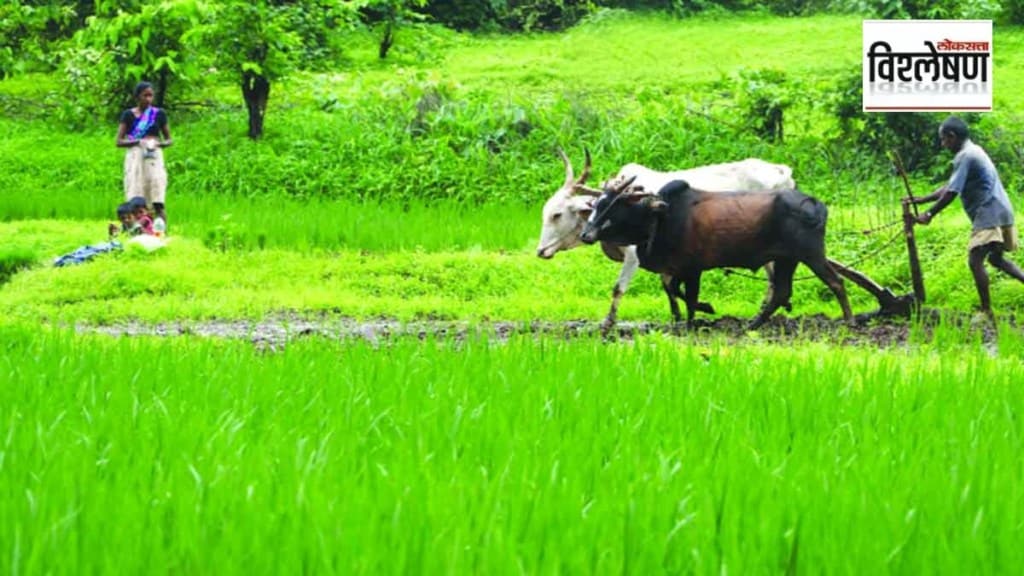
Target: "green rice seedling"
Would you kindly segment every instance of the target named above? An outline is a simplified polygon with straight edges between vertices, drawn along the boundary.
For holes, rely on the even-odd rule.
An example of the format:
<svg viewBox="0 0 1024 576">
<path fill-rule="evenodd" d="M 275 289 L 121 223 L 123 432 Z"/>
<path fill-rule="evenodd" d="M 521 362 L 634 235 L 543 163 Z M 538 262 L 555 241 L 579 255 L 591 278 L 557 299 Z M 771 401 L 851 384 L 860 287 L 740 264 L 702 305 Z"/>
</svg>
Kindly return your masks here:
<svg viewBox="0 0 1024 576">
<path fill-rule="evenodd" d="M 717 341 L 694 347 L 659 335 L 621 344 L 553 339 L 357 342 L 297 341 L 277 353 L 264 353 L 241 341 L 89 337 L 8 325 L 0 329 L 0 439 L 0 570 L 21 573 L 145 572 L 247 572 L 312 570 L 344 573 L 733 572 L 847 572 L 996 571 L 1021 562 L 1020 523 L 1024 508 L 1018 465 L 1022 434 L 1019 348 L 993 359 L 980 350 L 885 351 L 808 344 L 800 347 L 737 346 Z"/>
<path fill-rule="evenodd" d="M 27 268 L 36 262 L 37 257 L 35 253 L 25 248 L 6 248 L 0 250 L 0 285 L 8 281 L 17 271 Z"/>
<path fill-rule="evenodd" d="M 480 319 L 524 321 L 604 318 L 610 301 L 610 290 L 621 268 L 595 248 L 582 247 L 545 262 L 535 256 L 537 215 L 487 206 L 476 215 L 433 206 L 411 214 L 405 229 L 382 211 L 352 209 L 350 227 L 355 245 L 350 248 L 316 248 L 311 238 L 304 249 L 298 245 L 304 236 L 299 232 L 287 249 L 274 247 L 286 235 L 287 223 L 280 228 L 255 202 L 251 213 L 229 221 L 242 246 L 211 246 L 208 238 L 190 224 L 172 225 L 171 245 L 134 263 L 128 254 L 112 254 L 72 269 L 50 268 L 52 258 L 106 238 L 104 221 L 23 221 L 0 224 L 0 236 L 12 239 L 12 251 L 34 256 L 31 268 L 16 273 L 0 290 L 2 315 L 22 318 L 98 322 L 138 319 L 148 322 L 208 318 L 258 318 L 270 313 L 328 314 L 357 317 Z M 977 299 L 958 248 L 967 224 L 951 222 L 922 229 L 918 239 L 923 253 L 929 308 L 968 312 Z M 722 315 L 753 317 L 767 287 L 762 273 L 710 271 L 703 278 L 703 292 Z M 852 264 L 898 294 L 910 292 L 905 248 L 896 245 L 870 259 L 859 261 L 877 245 L 839 242 L 829 257 Z M 670 319 L 662 290 L 656 276 L 640 270 L 622 302 L 621 319 L 665 322 Z M 794 285 L 794 316 L 837 315 L 834 296 L 801 267 Z M 993 273 L 993 295 L 997 312 L 1007 317 L 1022 306 L 1024 293 L 1014 281 Z M 283 202 L 276 213 L 289 215 L 313 229 L 327 226 L 331 205 L 308 214 Z M 875 311 L 878 303 L 864 291 L 847 282 L 855 312 Z M 487 221 L 495 222 L 495 238 L 488 240 Z M 263 250 L 253 246 L 264 233 L 268 239 Z M 452 230 L 466 230 L 459 240 L 450 239 Z M 444 227 L 434 225 L 434 219 L 450 224 Z"/>
</svg>

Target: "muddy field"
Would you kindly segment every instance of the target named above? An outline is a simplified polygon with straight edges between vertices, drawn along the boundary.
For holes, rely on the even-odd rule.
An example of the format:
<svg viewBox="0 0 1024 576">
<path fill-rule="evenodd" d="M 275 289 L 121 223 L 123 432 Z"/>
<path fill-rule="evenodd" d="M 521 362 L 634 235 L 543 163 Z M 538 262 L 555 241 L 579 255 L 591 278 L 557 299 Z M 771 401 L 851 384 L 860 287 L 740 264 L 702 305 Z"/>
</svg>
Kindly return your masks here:
<svg viewBox="0 0 1024 576">
<path fill-rule="evenodd" d="M 627 340 L 642 334 L 662 333 L 700 340 L 724 337 L 734 341 L 767 342 L 821 341 L 835 344 L 892 347 L 906 345 L 913 331 L 927 338 L 938 324 L 957 327 L 971 334 L 978 334 L 984 342 L 995 341 L 995 329 L 980 317 L 926 310 L 920 318 L 920 326 L 915 330 L 911 321 L 901 318 L 885 318 L 870 314 L 857 315 L 855 326 L 848 326 L 839 319 L 820 315 L 794 317 L 776 316 L 755 333 L 746 330 L 749 319 L 726 316 L 713 319 L 697 319 L 692 327 L 679 326 L 666 322 L 620 322 L 610 334 L 602 335 L 599 321 L 535 321 L 529 322 L 421 320 L 408 322 L 388 319 L 362 320 L 326 315 L 314 317 L 291 314 L 272 315 L 260 321 L 220 320 L 177 322 L 151 324 L 132 321 L 103 325 L 80 324 L 75 327 L 78 332 L 107 334 L 113 336 L 190 336 L 245 339 L 262 348 L 277 349 L 296 339 L 314 337 L 342 340 L 360 340 L 377 343 L 397 338 L 442 339 L 464 339 L 472 337 L 486 337 L 501 341 L 517 335 L 533 335 L 562 338 L 605 338 L 611 340 Z M 1009 326 L 1016 327 L 1012 319 Z"/>
</svg>

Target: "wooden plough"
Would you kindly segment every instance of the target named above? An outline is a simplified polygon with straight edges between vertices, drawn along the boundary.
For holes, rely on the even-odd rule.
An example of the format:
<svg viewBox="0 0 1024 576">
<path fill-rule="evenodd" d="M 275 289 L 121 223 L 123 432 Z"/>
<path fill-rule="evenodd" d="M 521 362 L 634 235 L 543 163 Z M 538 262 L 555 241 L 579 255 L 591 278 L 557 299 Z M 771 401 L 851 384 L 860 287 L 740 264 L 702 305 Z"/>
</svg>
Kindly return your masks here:
<svg viewBox="0 0 1024 576">
<path fill-rule="evenodd" d="M 883 287 L 861 272 L 833 260 L 829 260 L 829 264 L 841 275 L 872 294 L 878 300 L 880 309 L 876 314 L 880 316 L 897 316 L 908 317 L 925 303 L 925 291 L 914 231 L 914 226 L 917 214 L 917 208 L 915 204 L 902 203 L 903 232 L 907 246 L 913 293 L 898 296 L 888 289 Z M 909 198 L 914 198 L 903 164 L 897 152 L 890 156 L 895 167 L 902 178 Z"/>
</svg>

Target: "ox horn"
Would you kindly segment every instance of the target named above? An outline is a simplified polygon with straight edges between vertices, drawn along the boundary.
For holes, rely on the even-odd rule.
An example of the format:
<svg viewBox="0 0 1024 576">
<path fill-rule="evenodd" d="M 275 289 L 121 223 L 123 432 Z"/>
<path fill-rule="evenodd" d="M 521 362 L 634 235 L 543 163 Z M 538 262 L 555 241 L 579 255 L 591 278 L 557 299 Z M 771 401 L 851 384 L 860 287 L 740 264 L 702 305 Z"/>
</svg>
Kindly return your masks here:
<svg viewBox="0 0 1024 576">
<path fill-rule="evenodd" d="M 586 182 L 590 175 L 592 166 L 591 155 L 588 148 L 585 147 L 585 164 L 582 172 L 579 178 L 576 182 L 577 185 L 582 187 Z"/>
<path fill-rule="evenodd" d="M 609 192 L 616 195 L 621 194 L 629 189 L 638 176 L 634 175 L 620 183 L 614 184 L 609 190 Z M 631 194 L 635 192 L 635 190 L 628 190 Z M 639 189 L 642 190 L 642 186 L 640 186 Z"/>
<path fill-rule="evenodd" d="M 599 197 L 603 194 L 603 190 L 592 188 L 585 186 L 585 182 L 590 176 L 592 165 L 592 158 L 588 148 L 585 148 L 585 163 L 583 171 L 578 179 L 574 179 L 573 172 L 569 158 L 560 146 L 558 152 L 564 162 L 566 169 L 566 180 L 563 187 L 568 188 L 572 194 L 576 194 Z"/>
<path fill-rule="evenodd" d="M 573 186 L 574 182 L 574 175 L 570 160 L 562 148 L 558 147 L 557 151 L 563 161 L 565 168 L 566 178 L 562 188 L 569 188 Z"/>
</svg>

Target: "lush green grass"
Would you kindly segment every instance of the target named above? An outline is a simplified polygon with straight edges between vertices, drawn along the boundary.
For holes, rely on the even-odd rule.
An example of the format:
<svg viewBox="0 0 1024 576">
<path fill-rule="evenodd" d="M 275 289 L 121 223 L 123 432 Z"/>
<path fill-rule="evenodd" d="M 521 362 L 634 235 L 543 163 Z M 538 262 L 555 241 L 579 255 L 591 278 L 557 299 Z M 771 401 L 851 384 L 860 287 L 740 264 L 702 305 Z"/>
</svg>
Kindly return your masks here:
<svg viewBox="0 0 1024 576">
<path fill-rule="evenodd" d="M 597 341 L 397 342 L 376 349 L 366 344 L 294 343 L 281 353 L 266 355 L 241 342 L 90 338 L 29 328 L 5 328 L 0 339 L 0 439 L 0 570 L 6 573 L 468 573 L 843 573 L 1003 573 L 1022 563 L 1021 413 L 1024 409 L 1019 340 L 1000 361 L 971 350 L 948 350 L 941 355 L 802 347 L 685 346 L 672 339 L 646 338 L 632 344 L 608 345 Z"/>
<path fill-rule="evenodd" d="M 113 120 L 73 135 L 51 125 L 46 99 L 61 83 L 51 76 L 0 81 L 0 476 L 0 572 L 16 574 L 279 572 L 358 573 L 1000 573 L 1022 564 L 1021 376 L 1024 336 L 1005 325 L 992 358 L 976 332 L 941 324 L 932 334 L 912 325 L 910 346 L 893 351 L 799 343 L 785 348 L 696 337 L 642 337 L 631 343 L 544 339 L 356 342 L 292 341 L 281 353 L 266 353 L 238 340 L 83 337 L 47 327 L 82 322 L 260 319 L 281 311 L 335 316 L 529 321 L 603 318 L 619 268 L 590 247 L 543 261 L 535 257 L 541 203 L 563 179 L 554 146 L 567 147 L 578 165 L 584 144 L 594 150 L 597 179 L 631 160 L 667 169 L 755 156 L 793 165 L 800 187 L 830 202 L 829 252 L 898 292 L 910 291 L 902 242 L 871 256 L 898 227 L 868 238 L 857 231 L 893 220 L 902 190 L 884 162 L 862 157 L 847 143 L 823 144 L 836 125 L 820 108 L 830 80 L 858 62 L 859 17 L 693 19 L 615 16 L 557 35 L 471 37 L 428 30 L 430 51 L 401 41 L 391 62 L 376 62 L 363 37 L 343 72 L 296 76 L 275 86 L 264 141 L 247 142 L 236 87 L 208 86 L 209 109 L 171 111 L 177 146 L 168 150 L 172 243 L 160 253 L 116 253 L 67 270 L 49 267 L 50 258 L 101 240 L 121 193 L 121 154 L 113 145 Z M 935 225 L 917 229 L 931 306 L 967 311 L 977 300 L 964 259 L 968 222 L 954 206 Z M 787 116 L 787 142 L 769 145 L 736 125 L 735 78 L 741 68 L 781 67 L 807 94 Z M 1024 32 L 996 28 L 997 112 L 982 120 L 985 133 L 1012 143 L 1020 131 Z M 703 297 L 725 314 L 753 316 L 765 290 L 764 281 L 715 273 L 705 275 Z M 622 304 L 622 320 L 670 318 L 657 278 L 641 271 Z M 833 297 L 819 281 L 797 282 L 793 314 L 840 314 Z M 1006 313 L 1024 308 L 1024 286 L 994 275 L 995 308 Z M 412 135 L 416 101 L 435 89 L 441 102 Z M 848 284 L 856 312 L 872 310 L 875 302 Z M 922 174 L 913 183 L 920 194 L 936 184 Z"/>
<path fill-rule="evenodd" d="M 495 203 L 476 206 L 453 203 L 427 204 L 419 201 L 378 203 L 353 200 L 297 200 L 284 197 L 254 198 L 213 196 L 186 196 L 168 207 L 168 218 L 174 235 L 191 237 L 212 248 L 256 250 L 274 248 L 304 252 L 313 249 L 358 249 L 371 250 L 422 249 L 431 251 L 468 249 L 519 250 L 535 245 L 540 232 L 540 207 L 511 203 Z M 100 221 L 59 219 L 51 228 L 59 235 L 51 238 L 70 248 L 76 242 L 95 242 L 105 238 L 106 226 Z M 15 215 L 8 224 L 33 228 L 26 220 L 41 222 L 31 199 L 12 198 L 8 201 Z M 102 204 L 95 199 L 81 198 L 67 206 L 87 212 L 88 206 Z M 62 229 L 77 229 L 83 232 L 64 239 L 59 236 Z M 124 199 L 108 198 L 112 206 Z M 117 221 L 112 212 L 108 221 Z M 12 226 L 13 234 L 22 234 Z"/>
<path fill-rule="evenodd" d="M 855 63 L 861 19 L 843 16 L 785 19 L 756 16 L 680 20 L 622 14 L 598 18 L 561 35 L 474 37 L 423 29 L 432 51 L 402 46 L 393 62 L 374 62 L 366 38 L 356 39 L 352 59 L 340 73 L 293 76 L 275 89 L 265 140 L 253 143 L 242 137 L 243 111 L 223 104 L 234 97 L 234 86 L 209 86 L 214 107 L 172 114 L 177 146 L 169 150 L 171 227 L 180 240 L 165 253 L 124 271 L 124 257 L 70 271 L 37 268 L 20 274 L 0 291 L 0 306 L 22 317 L 106 320 L 137 315 L 149 319 L 257 316 L 276 309 L 335 310 L 345 314 L 521 319 L 601 316 L 617 269 L 594 251 L 578 251 L 546 264 L 533 258 L 541 205 L 563 179 L 554 145 L 567 147 L 578 167 L 583 144 L 595 152 L 595 180 L 611 175 L 623 162 L 639 160 L 657 167 L 679 167 L 756 156 L 793 165 L 799 186 L 831 204 L 830 252 L 898 291 L 907 291 L 905 255 L 898 245 L 861 263 L 883 238 L 859 239 L 857 230 L 893 219 L 902 187 L 885 162 L 862 158 L 851 145 L 822 143 L 836 125 L 817 105 L 829 80 Z M 0 190 L 0 228 L 11 270 L 97 241 L 121 196 L 121 152 L 112 145 L 112 121 L 75 135 L 55 128 L 31 106 L 0 121 Z M 787 142 L 772 145 L 734 127 L 735 76 L 747 63 L 784 69 L 807 93 L 787 117 Z M 920 230 L 931 303 L 966 310 L 975 300 L 962 256 L 965 221 L 952 208 L 939 227 Z M 706 289 L 722 312 L 750 315 L 760 301 L 763 283 L 711 274 Z M 1000 96 L 1012 106 L 1021 30 L 999 27 Z M 656 281 L 643 273 L 632 291 L 650 298 L 627 298 L 624 318 L 665 316 Z M 59 84 L 50 76 L 0 81 L 0 91 L 10 98 L 43 99 Z M 795 299 L 800 312 L 835 310 L 817 282 L 803 282 Z M 1008 108 L 985 118 L 987 134 L 1013 141 L 1021 123 Z M 440 107 L 424 116 L 417 137 L 411 131 L 418 99 L 436 89 Z M 1020 305 L 1019 287 L 1007 281 L 996 284 L 996 304 L 1011 311 Z M 919 194 L 937 185 L 922 174 L 913 183 Z M 820 41 L 812 51 L 803 40 L 812 32 Z M 1009 164 L 1003 171 L 1008 184 L 1017 174 Z"/>
<path fill-rule="evenodd" d="M 691 96 L 710 85 L 735 76 L 737 70 L 766 68 L 782 70 L 811 87 L 830 81 L 836 74 L 860 69 L 863 18 L 858 15 L 821 15 L 797 18 L 781 18 L 758 14 L 701 15 L 679 19 L 653 13 L 605 13 L 563 33 L 467 36 L 429 28 L 405 32 L 410 44 L 421 43 L 432 48 L 428 57 L 414 46 L 396 44 L 397 63 L 379 62 L 370 37 L 355 38 L 348 69 L 327 75 L 300 75 L 289 79 L 289 90 L 278 103 L 285 106 L 319 103 L 328 92 L 348 101 L 370 88 L 393 87 L 409 76 L 456 85 L 467 91 L 501 96 L 524 93 L 539 98 L 557 98 L 559 94 L 582 94 L 589 100 L 611 102 L 617 107 L 632 107 L 635 97 L 648 104 L 646 96 Z M 997 113 L 1010 115 L 1023 108 L 1024 78 L 1018 72 L 1024 68 L 1024 28 L 1005 25 L 995 26 L 995 69 L 1000 71 L 996 96 Z M 223 96 L 238 96 L 226 91 Z"/>
<path fill-rule="evenodd" d="M 52 268 L 49 259 L 101 238 L 104 223 L 83 221 L 22 221 L 0 224 L 0 237 L 8 238 L 13 262 L 32 255 L 38 262 L 0 287 L 0 316 L 36 321 L 105 322 L 135 318 L 151 322 L 211 318 L 260 318 L 271 312 L 327 313 L 360 318 L 376 317 L 514 320 L 600 319 L 605 315 L 619 267 L 594 247 L 582 247 L 545 261 L 535 257 L 536 215 L 521 215 L 521 222 L 510 221 L 507 226 L 524 234 L 506 248 L 478 247 L 415 249 L 411 238 L 444 238 L 439 231 L 461 230 L 461 219 L 419 223 L 422 227 L 400 231 L 409 243 L 402 250 L 384 236 L 373 250 L 351 247 L 337 250 L 227 249 L 200 237 L 178 234 L 162 252 L 111 254 L 72 268 Z M 930 306 L 968 311 L 978 300 L 965 263 L 965 245 L 969 229 L 964 216 L 946 213 L 935 225 L 917 229 Z M 897 293 L 910 292 L 906 251 L 896 226 L 868 238 L 858 233 L 830 234 L 830 255 L 859 269 Z M 727 276 L 718 270 L 704 275 L 702 295 L 722 314 L 754 316 L 767 287 L 762 277 Z M 621 319 L 667 320 L 670 316 L 660 284 L 654 275 L 639 271 L 621 307 Z M 840 311 L 830 291 L 801 266 L 793 295 L 794 314 L 823 313 L 836 318 Z M 1024 286 L 993 271 L 993 297 L 997 310 L 1008 314 L 1024 306 Z M 846 283 L 856 312 L 875 310 L 876 302 L 861 289 Z M 835 216 L 855 230 L 866 226 L 855 212 Z"/>
</svg>

